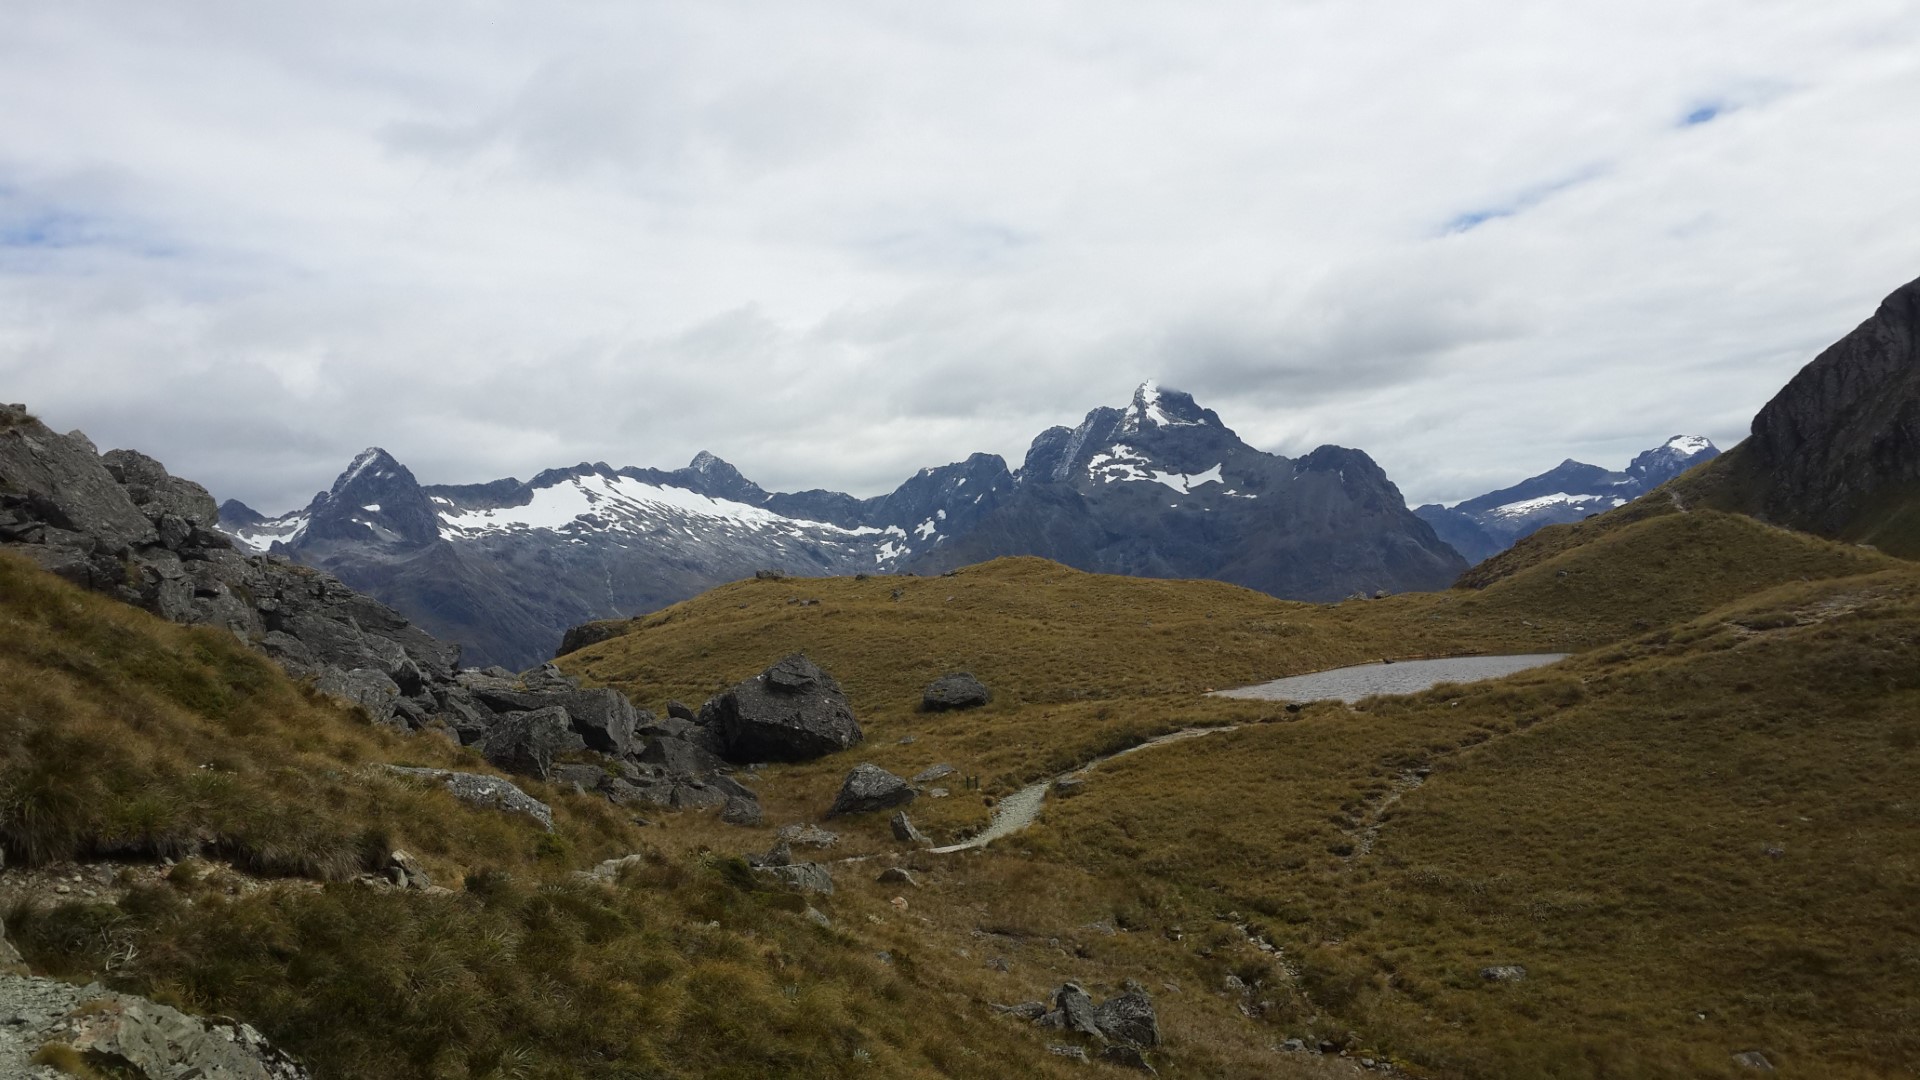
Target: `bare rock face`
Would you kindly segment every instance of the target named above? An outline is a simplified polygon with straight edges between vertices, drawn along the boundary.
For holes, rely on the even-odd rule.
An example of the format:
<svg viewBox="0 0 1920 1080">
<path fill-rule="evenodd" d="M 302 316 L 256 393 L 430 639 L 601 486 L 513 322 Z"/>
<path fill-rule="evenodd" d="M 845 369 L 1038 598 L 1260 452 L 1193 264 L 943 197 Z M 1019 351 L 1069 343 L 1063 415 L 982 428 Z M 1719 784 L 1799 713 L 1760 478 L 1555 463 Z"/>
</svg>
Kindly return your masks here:
<svg viewBox="0 0 1920 1080">
<path fill-rule="evenodd" d="M 49 979 L 0 975 L 0 1013 L 10 1018 L 0 1042 L 0 1076 L 40 1076 L 28 1059 L 45 1043 L 62 1043 L 90 1058 L 107 1061 L 146 1077 L 210 1080 L 307 1080 L 309 1074 L 296 1060 L 274 1049 L 254 1027 L 226 1020 L 196 1017 L 139 997 L 106 991 L 98 985 L 76 986 Z"/>
<path fill-rule="evenodd" d="M 1870 541 L 1896 554 L 1920 554 L 1920 417 L 1920 279 L 1888 295 L 1873 316 L 1807 364 L 1754 418 L 1751 438 L 1738 449 L 1752 505 L 1742 508 L 1772 522 L 1833 537 Z M 1878 535 L 1889 524 L 1894 535 Z"/>
<path fill-rule="evenodd" d="M 701 710 L 698 721 L 716 733 L 726 759 L 737 762 L 808 760 L 857 745 L 864 737 L 840 685 L 802 654 L 794 654 L 709 701 Z"/>
</svg>

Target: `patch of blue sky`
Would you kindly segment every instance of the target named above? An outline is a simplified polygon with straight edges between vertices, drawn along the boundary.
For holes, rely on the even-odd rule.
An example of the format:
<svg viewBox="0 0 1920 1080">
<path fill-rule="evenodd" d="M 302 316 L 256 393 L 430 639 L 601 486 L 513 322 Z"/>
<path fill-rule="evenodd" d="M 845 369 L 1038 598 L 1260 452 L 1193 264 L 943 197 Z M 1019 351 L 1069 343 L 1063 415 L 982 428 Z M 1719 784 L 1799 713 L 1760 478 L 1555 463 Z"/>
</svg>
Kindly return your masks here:
<svg viewBox="0 0 1920 1080">
<path fill-rule="evenodd" d="M 74 246 L 86 242 L 93 230 L 89 221 L 81 216 L 61 213 L 38 213 L 12 218 L 0 216 L 0 247 L 23 248 L 53 248 Z"/>
<path fill-rule="evenodd" d="M 1680 122 L 1680 126 L 1685 127 L 1697 126 L 1711 122 L 1728 110 L 1723 104 L 1715 102 L 1700 104 L 1687 113 Z"/>
<path fill-rule="evenodd" d="M 1441 231 L 1448 234 L 1464 233 L 1490 221 L 1515 216 L 1544 202 L 1555 195 L 1600 176 L 1605 170 L 1603 165 L 1593 164 L 1560 179 L 1543 183 L 1521 191 L 1508 200 L 1462 212 L 1447 220 Z"/>
</svg>

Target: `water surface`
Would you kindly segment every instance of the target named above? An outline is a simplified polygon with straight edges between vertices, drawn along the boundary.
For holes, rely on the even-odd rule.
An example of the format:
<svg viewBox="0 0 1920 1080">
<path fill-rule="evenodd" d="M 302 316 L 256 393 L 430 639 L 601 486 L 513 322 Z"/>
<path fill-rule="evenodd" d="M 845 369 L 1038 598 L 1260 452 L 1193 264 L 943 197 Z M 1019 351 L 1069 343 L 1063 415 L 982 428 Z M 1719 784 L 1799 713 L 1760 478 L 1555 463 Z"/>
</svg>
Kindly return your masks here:
<svg viewBox="0 0 1920 1080">
<path fill-rule="evenodd" d="M 1450 658 L 1374 663 L 1279 679 L 1258 685 L 1217 692 L 1213 695 L 1231 698 L 1304 702 L 1334 700 L 1352 703 L 1371 695 L 1414 693 L 1445 682 L 1466 683 L 1496 678 L 1561 660 L 1570 654 L 1551 653 Z"/>
</svg>

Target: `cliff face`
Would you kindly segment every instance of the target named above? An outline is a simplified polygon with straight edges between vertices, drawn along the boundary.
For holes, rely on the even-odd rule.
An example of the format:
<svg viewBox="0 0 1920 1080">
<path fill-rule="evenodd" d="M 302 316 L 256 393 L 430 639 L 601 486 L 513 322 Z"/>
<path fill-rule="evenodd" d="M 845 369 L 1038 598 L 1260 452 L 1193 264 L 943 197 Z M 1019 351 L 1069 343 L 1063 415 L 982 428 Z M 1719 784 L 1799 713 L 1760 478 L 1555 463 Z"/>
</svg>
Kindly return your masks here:
<svg viewBox="0 0 1920 1080">
<path fill-rule="evenodd" d="M 1810 362 L 1755 417 L 1748 449 L 1754 467 L 1767 477 L 1757 512 L 1767 519 L 1826 535 L 1863 539 L 1862 531 L 1880 531 L 1890 517 L 1906 517 L 1912 510 L 1889 503 L 1912 503 L 1920 475 L 1920 279 L 1890 294 L 1873 316 Z"/>
<path fill-rule="evenodd" d="M 1867 543 L 1903 557 L 1920 557 L 1920 279 L 1890 294 L 1870 318 L 1807 364 L 1754 417 L 1751 437 L 1713 466 L 1675 486 L 1680 495 L 1703 505 L 1745 512 L 1769 522 L 1838 539 Z"/>
</svg>

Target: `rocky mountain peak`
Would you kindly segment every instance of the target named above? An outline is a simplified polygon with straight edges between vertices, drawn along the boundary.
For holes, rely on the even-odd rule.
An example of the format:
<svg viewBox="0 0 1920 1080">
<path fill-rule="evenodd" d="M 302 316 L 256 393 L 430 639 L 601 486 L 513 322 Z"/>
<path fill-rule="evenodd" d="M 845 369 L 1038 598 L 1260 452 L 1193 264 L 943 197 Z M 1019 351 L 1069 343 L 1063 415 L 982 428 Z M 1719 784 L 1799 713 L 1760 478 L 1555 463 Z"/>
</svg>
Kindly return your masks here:
<svg viewBox="0 0 1920 1080">
<path fill-rule="evenodd" d="M 1626 473 L 1650 487 L 1656 486 L 1698 464 L 1718 456 L 1720 452 L 1707 437 L 1695 435 L 1674 435 L 1660 446 L 1641 452 L 1627 466 Z"/>
<path fill-rule="evenodd" d="M 356 456 L 327 491 L 317 496 L 307 509 L 305 535 L 312 540 L 334 540 L 418 546 L 439 540 L 439 521 L 433 505 L 409 469 L 380 447 L 370 447 Z"/>
<path fill-rule="evenodd" d="M 1201 408 L 1189 393 L 1159 386 L 1155 380 L 1147 380 L 1136 389 L 1121 423 L 1121 431 L 1127 433 L 1136 432 L 1148 427 L 1166 428 L 1207 425 L 1220 426 L 1219 418 L 1212 411 Z"/>
<path fill-rule="evenodd" d="M 769 493 L 757 484 L 745 477 L 736 467 L 709 451 L 703 450 L 694 456 L 687 467 L 676 471 L 671 476 L 691 489 L 716 498 L 721 498 L 753 505 L 764 503 L 769 497 Z"/>
<path fill-rule="evenodd" d="M 257 525 L 266 520 L 265 516 L 237 499 L 229 499 L 218 506 L 218 522 L 224 528 L 236 528 Z"/>
</svg>

